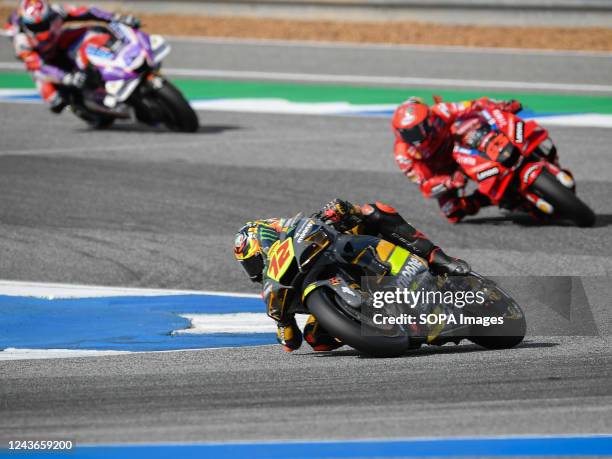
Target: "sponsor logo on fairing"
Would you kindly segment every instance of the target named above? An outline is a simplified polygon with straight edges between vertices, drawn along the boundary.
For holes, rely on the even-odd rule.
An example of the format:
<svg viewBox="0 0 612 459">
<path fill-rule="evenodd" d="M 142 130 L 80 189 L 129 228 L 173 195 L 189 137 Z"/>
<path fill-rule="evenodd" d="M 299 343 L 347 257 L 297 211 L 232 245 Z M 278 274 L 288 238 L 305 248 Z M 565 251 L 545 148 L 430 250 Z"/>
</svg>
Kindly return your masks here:
<svg viewBox="0 0 612 459">
<path fill-rule="evenodd" d="M 403 165 L 408 166 L 412 164 L 412 160 L 409 159 L 404 156 L 396 156 L 396 160 L 399 164 Z"/>
<path fill-rule="evenodd" d="M 540 166 L 536 164 L 531 166 L 526 170 L 526 171 L 523 176 L 523 181 L 526 185 L 529 182 L 530 178 L 530 177 L 534 172 L 540 168 Z"/>
<path fill-rule="evenodd" d="M 298 231 L 296 241 L 299 243 L 303 242 L 304 239 L 308 234 L 312 228 L 314 224 L 314 220 L 308 220 L 308 222 Z"/>
<path fill-rule="evenodd" d="M 417 258 L 411 257 L 405 265 L 401 272 L 401 275 L 411 277 L 415 275 L 423 268 L 423 265 Z"/>
<path fill-rule="evenodd" d="M 439 184 L 432 188 L 431 192 L 432 196 L 445 192 L 447 189 L 443 184 Z"/>
<path fill-rule="evenodd" d="M 469 166 L 473 166 L 476 165 L 476 158 L 472 156 L 460 156 L 457 158 L 457 162 L 461 164 Z"/>
<path fill-rule="evenodd" d="M 514 138 L 516 143 L 523 143 L 524 139 L 524 122 L 520 121 L 516 123 L 515 130 L 515 134 Z"/>
<path fill-rule="evenodd" d="M 448 108 L 446 104 L 438 104 L 436 108 L 447 118 L 451 117 L 450 116 L 450 113 Z"/>
<path fill-rule="evenodd" d="M 88 45 L 85 50 L 86 54 L 89 56 L 97 57 L 107 59 L 112 59 L 115 55 L 111 52 L 95 46 L 93 45 Z"/>
<path fill-rule="evenodd" d="M 491 127 L 493 129 L 497 129 L 497 127 L 496 122 L 492 115 L 486 110 L 483 110 L 481 113 L 487 121 Z"/>
<path fill-rule="evenodd" d="M 492 168 L 488 169 L 482 171 L 477 174 L 477 179 L 480 181 L 484 180 L 491 177 L 499 174 L 499 170 L 497 166 Z"/>
<path fill-rule="evenodd" d="M 470 155 L 478 153 L 476 150 L 468 149 L 470 148 L 461 147 L 457 147 L 456 150 L 459 153 L 467 155 Z"/>
<path fill-rule="evenodd" d="M 493 116 L 500 127 L 504 127 L 508 124 L 503 114 L 499 109 L 495 109 L 493 112 Z"/>
</svg>

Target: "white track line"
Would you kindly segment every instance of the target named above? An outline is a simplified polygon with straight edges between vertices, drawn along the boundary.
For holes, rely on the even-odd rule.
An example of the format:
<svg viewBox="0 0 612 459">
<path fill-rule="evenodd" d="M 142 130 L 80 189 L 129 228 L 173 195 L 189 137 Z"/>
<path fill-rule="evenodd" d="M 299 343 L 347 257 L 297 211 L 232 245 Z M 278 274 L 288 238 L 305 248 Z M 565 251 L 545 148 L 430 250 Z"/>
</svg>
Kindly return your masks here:
<svg viewBox="0 0 612 459">
<path fill-rule="evenodd" d="M 0 69 L 3 70 L 20 70 L 25 71 L 25 68 L 23 63 L 13 62 L 0 62 Z"/>
<path fill-rule="evenodd" d="M 156 351 L 106 351 L 88 350 L 44 349 L 8 348 L 4 350 L 0 350 L 0 361 L 13 360 L 50 359 L 84 357 L 93 357 L 122 355 L 133 354 L 148 354 L 171 353 L 215 351 L 233 349 L 239 349 L 231 346 L 220 346 L 222 347 L 183 349 L 179 349 Z M 261 345 L 249 345 L 248 348 L 273 346 L 279 346 L 275 344 L 265 344 Z"/>
<path fill-rule="evenodd" d="M 519 55 L 528 55 L 560 57 L 612 57 L 612 51 L 567 50 L 556 50 L 529 48 L 475 47 L 451 45 L 405 44 L 379 43 L 363 43 L 297 40 L 263 39 L 254 39 L 223 37 L 201 37 L 174 35 L 167 35 L 166 38 L 170 41 L 178 42 L 227 45 L 262 46 L 322 48 L 387 50 L 410 51 L 433 53 L 502 54 Z"/>
<path fill-rule="evenodd" d="M 499 89 L 570 91 L 575 92 L 601 92 L 612 93 L 612 85 L 577 84 L 569 83 L 530 82 L 494 80 L 449 79 L 418 77 L 372 76 L 360 75 L 322 74 L 284 72 L 247 71 L 233 70 L 207 69 L 172 68 L 164 68 L 165 73 L 169 75 L 189 77 L 244 79 L 251 79 L 271 81 L 277 81 L 335 83 L 416 86 L 432 86 Z M 0 62 L 0 69 L 11 70 L 23 70 L 23 65 L 16 63 Z"/>
<path fill-rule="evenodd" d="M 0 361 L 19 360 L 52 359 L 82 357 L 95 357 L 113 355 L 120 355 L 129 354 L 133 352 L 127 351 L 103 350 L 90 350 L 56 349 L 37 349 L 15 348 L 7 348 L 0 351 Z"/>
<path fill-rule="evenodd" d="M 177 76 L 267 80 L 276 81 L 316 82 L 329 83 L 386 84 L 404 85 L 465 87 L 474 88 L 487 88 L 532 90 L 551 90 L 581 92 L 612 92 L 612 85 L 602 85 L 511 81 L 452 79 L 413 77 L 374 76 L 321 74 L 278 72 L 249 71 L 202 69 L 166 68 L 165 73 Z"/>
<path fill-rule="evenodd" d="M 241 312 L 243 313 L 235 313 L 213 314 L 209 313 L 195 314 L 178 314 L 182 317 L 190 320 L 190 327 L 185 329 L 177 330 L 172 334 L 181 335 L 191 335 L 221 333 L 276 333 L 276 327 L 275 322 L 265 313 Z M 302 314 L 296 316 L 298 326 L 303 329 L 308 317 L 307 315 Z M 262 302 L 262 309 L 265 307 Z"/>
<path fill-rule="evenodd" d="M 73 298 L 96 297 L 127 296 L 156 296 L 179 295 L 204 295 L 227 296 L 249 298 L 260 298 L 260 295 L 244 293 L 226 292 L 202 290 L 180 290 L 125 287 L 115 287 L 95 285 L 52 283 L 19 281 L 5 280 L 0 280 L 0 295 L 40 297 L 47 298 Z"/>
<path fill-rule="evenodd" d="M 204 100 L 191 100 L 190 104 L 195 110 L 232 112 L 241 113 L 280 114 L 326 116 L 351 116 L 368 118 L 374 116 L 379 116 L 381 111 L 389 111 L 388 117 L 396 105 L 385 104 L 361 105 L 353 105 L 345 102 L 309 103 L 292 102 L 282 99 L 206 99 Z M 560 126 L 612 128 L 612 114 L 586 113 L 573 115 L 544 116 L 532 118 L 546 126 Z M 66 154 L 72 152 L 81 152 L 82 149 L 75 147 L 65 147 L 57 149 L 43 149 L 11 150 L 0 151 L 0 156 L 15 154 L 21 155 L 36 154 Z M 132 151 L 169 148 L 164 144 L 157 144 L 153 146 L 136 146 L 90 147 L 88 151 Z M 0 103 L 41 103 L 41 100 L 28 99 L 24 100 L 2 98 L 3 91 L 15 95 L 20 91 L 0 90 Z M 170 146 L 175 149 L 178 147 L 199 146 L 192 143 L 175 143 Z"/>
</svg>

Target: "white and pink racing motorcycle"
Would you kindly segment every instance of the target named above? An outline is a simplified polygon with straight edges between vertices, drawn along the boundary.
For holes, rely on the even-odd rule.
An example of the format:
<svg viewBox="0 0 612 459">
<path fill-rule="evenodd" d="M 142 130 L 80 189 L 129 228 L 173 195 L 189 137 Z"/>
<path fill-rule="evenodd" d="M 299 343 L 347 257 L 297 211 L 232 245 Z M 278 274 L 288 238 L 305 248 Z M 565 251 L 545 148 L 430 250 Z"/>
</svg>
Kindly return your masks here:
<svg viewBox="0 0 612 459">
<path fill-rule="evenodd" d="M 172 84 L 162 76 L 160 72 L 162 61 L 170 52 L 170 45 L 160 35 L 149 35 L 142 31 L 117 22 L 111 22 L 105 25 L 94 25 L 86 33 L 76 48 L 68 57 L 73 61 L 74 69 L 83 71 L 86 75 L 85 85 L 80 89 L 65 88 L 73 112 L 92 126 L 98 128 L 108 127 L 117 119 L 128 119 L 134 117 L 139 121 L 154 126 L 162 124 L 175 131 L 186 132 L 195 132 L 199 126 L 198 117 L 181 92 Z"/>
<path fill-rule="evenodd" d="M 88 77 L 84 89 L 71 93 L 71 105 L 75 113 L 89 123 L 97 127 L 103 127 L 112 124 L 117 118 L 128 118 L 134 115 L 137 120 L 150 125 L 164 124 L 171 130 L 186 132 L 195 132 L 199 126 L 198 117 L 181 92 L 161 75 L 160 70 L 162 61 L 170 52 L 170 45 L 159 35 L 149 35 L 144 32 L 116 22 L 111 22 L 106 27 L 96 26 L 90 30 L 82 41 L 76 55 L 76 67 L 86 72 Z"/>
</svg>

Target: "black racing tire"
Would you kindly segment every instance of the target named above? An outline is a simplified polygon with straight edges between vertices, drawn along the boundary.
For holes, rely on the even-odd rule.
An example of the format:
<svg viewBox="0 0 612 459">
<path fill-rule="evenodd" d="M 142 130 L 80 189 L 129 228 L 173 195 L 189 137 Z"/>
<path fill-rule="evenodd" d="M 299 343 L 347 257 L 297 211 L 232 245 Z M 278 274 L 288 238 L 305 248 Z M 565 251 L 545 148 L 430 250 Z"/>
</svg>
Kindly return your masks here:
<svg viewBox="0 0 612 459">
<path fill-rule="evenodd" d="M 547 170 L 543 170 L 531 186 L 531 190 L 538 196 L 551 204 L 554 209 L 554 216 L 563 219 L 571 220 L 577 225 L 581 227 L 590 227 L 594 225 L 596 217 L 593 211 L 569 189 L 565 187 Z"/>
<path fill-rule="evenodd" d="M 504 317 L 504 323 L 501 325 L 489 325 L 488 327 L 479 325 L 472 325 L 469 340 L 476 344 L 488 349 L 507 349 L 515 347 L 522 342 L 525 336 L 527 327 L 525 317 L 523 312 L 519 306 L 512 302 L 511 306 L 507 305 L 499 304 L 489 310 L 482 310 L 476 316 Z"/>
<path fill-rule="evenodd" d="M 155 91 L 157 101 L 164 111 L 164 123 L 170 130 L 181 132 L 196 132 L 199 127 L 199 123 L 198 116 L 182 94 L 173 84 L 164 79 L 163 85 Z"/>
<path fill-rule="evenodd" d="M 115 120 L 115 118 L 110 116 L 101 116 L 96 120 L 88 123 L 92 128 L 97 129 L 106 129 L 110 127 L 114 124 Z"/>
<path fill-rule="evenodd" d="M 404 354 L 409 347 L 410 341 L 408 335 L 404 333 L 399 333 L 394 336 L 390 336 L 374 333 L 370 336 L 364 336 L 361 324 L 349 317 L 338 308 L 334 303 L 338 301 L 336 295 L 330 290 L 326 288 L 318 288 L 309 294 L 306 300 L 306 305 L 310 313 L 314 315 L 324 328 L 333 336 L 350 346 L 365 354 L 378 357 L 395 357 Z"/>
<path fill-rule="evenodd" d="M 96 129 L 103 129 L 108 128 L 115 122 L 115 117 L 94 113 L 90 112 L 83 108 L 76 106 L 78 107 L 72 107 L 72 110 L 75 115 L 87 123 L 91 128 Z"/>
</svg>

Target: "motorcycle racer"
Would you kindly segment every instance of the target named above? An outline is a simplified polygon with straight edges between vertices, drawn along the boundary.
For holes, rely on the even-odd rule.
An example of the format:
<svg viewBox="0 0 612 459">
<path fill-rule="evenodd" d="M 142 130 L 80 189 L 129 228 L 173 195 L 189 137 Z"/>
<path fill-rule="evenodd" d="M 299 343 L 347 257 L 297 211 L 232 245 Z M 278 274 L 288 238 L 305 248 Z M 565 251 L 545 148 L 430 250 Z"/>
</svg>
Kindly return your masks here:
<svg viewBox="0 0 612 459">
<path fill-rule="evenodd" d="M 79 44 L 85 39 L 89 26 L 82 24 L 67 27 L 68 23 L 88 21 L 109 22 L 120 22 L 134 28 L 140 27 L 140 21 L 133 16 L 107 12 L 97 8 L 62 6 L 48 3 L 47 0 L 21 0 L 17 9 L 11 14 L 5 27 L 7 34 L 13 37 L 13 44 L 17 58 L 23 61 L 27 70 L 31 73 L 42 98 L 48 103 L 52 112 L 59 113 L 69 104 L 62 93 L 62 87 L 72 87 L 81 88 L 86 80 L 86 75 L 80 71 L 74 71 L 72 63 L 84 57 L 78 55 Z"/>
<path fill-rule="evenodd" d="M 430 107 L 421 98 L 411 97 L 396 108 L 392 121 L 392 126 L 395 136 L 394 153 L 395 161 L 406 177 L 418 184 L 421 191 L 426 198 L 437 198 L 440 209 L 449 222 L 456 223 L 467 215 L 477 214 L 481 207 L 491 204 L 489 199 L 477 191 L 468 196 L 460 196 L 459 191 L 466 187 L 466 177 L 459 169 L 452 156 L 454 143 L 451 133 L 451 127 L 456 120 L 477 111 L 497 108 L 515 113 L 522 109 L 520 102 L 513 100 L 500 102 L 484 97 L 476 100 L 453 103 L 439 102 Z"/>
<path fill-rule="evenodd" d="M 263 298 L 268 307 L 267 314 L 277 322 L 277 340 L 288 353 L 299 348 L 304 338 L 315 351 L 330 351 L 343 345 L 327 332 L 312 315 L 308 318 L 302 335 L 293 314 L 282 308 L 270 297 L 266 276 L 268 251 L 286 229 L 289 218 L 273 218 L 247 222 L 236 235 L 234 247 L 234 257 L 242 265 L 250 279 L 263 285 Z M 412 226 L 391 207 L 380 202 L 359 206 L 340 199 L 334 199 L 313 215 L 340 232 L 378 236 L 403 247 L 428 261 L 430 269 L 437 274 L 464 275 L 471 271 L 468 263 L 460 259 L 449 256 Z M 379 258 L 374 249 L 360 257 L 358 264 L 366 270 L 378 275 L 385 275 L 389 270 L 389 266 Z"/>
</svg>

